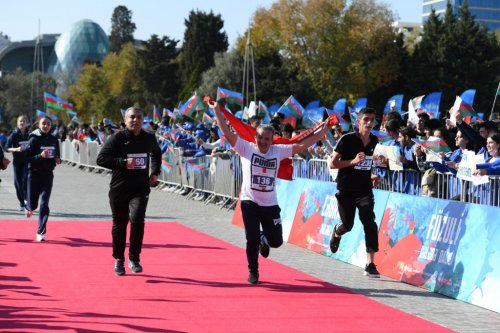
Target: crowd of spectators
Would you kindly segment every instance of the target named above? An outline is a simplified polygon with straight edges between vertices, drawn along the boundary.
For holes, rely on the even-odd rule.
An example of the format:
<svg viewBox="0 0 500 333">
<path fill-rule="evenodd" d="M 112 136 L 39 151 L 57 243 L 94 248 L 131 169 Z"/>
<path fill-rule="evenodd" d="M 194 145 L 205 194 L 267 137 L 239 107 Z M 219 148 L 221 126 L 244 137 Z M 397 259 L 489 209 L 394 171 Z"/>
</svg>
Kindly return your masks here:
<svg viewBox="0 0 500 333">
<path fill-rule="evenodd" d="M 482 158 L 477 166 L 477 175 L 500 175 L 500 162 L 498 158 L 498 121 L 477 121 L 469 123 L 459 112 L 452 112 L 446 120 L 433 119 L 426 113 L 419 113 L 417 122 L 413 123 L 402 117 L 401 113 L 392 111 L 382 116 L 378 130 L 387 133 L 387 139 L 379 143 L 385 146 L 393 146 L 398 160 L 388 164 L 391 157 L 376 154 L 377 164 L 376 173 L 395 184 L 392 189 L 411 194 L 417 194 L 410 189 L 419 188 L 429 188 L 431 176 L 437 173 L 456 175 L 465 151 L 473 151 Z M 207 156 L 230 156 L 234 154 L 222 136 L 215 121 L 193 122 L 177 122 L 164 115 L 160 122 L 149 122 L 144 125 L 145 130 L 155 132 L 164 153 L 170 148 L 177 148 L 185 159 Z M 67 140 L 85 142 L 94 141 L 102 145 L 112 134 L 123 129 L 124 123 L 115 124 L 108 118 L 98 123 L 92 124 L 72 122 L 66 126 L 60 121 L 53 129 L 53 133 L 62 141 Z M 314 159 L 325 160 L 332 152 L 338 139 L 343 135 L 339 126 L 333 128 L 330 135 L 294 157 L 306 160 Z M 298 135 L 303 129 L 294 127 L 287 121 L 282 113 L 278 112 L 270 121 L 270 125 L 274 127 L 277 135 L 290 139 Z M 431 140 L 440 138 L 449 148 L 449 152 L 436 154 L 420 144 L 421 140 Z M 261 118 L 255 115 L 245 120 L 249 125 L 256 128 L 262 123 Z M 413 171 L 421 176 L 401 179 L 401 171 Z M 434 196 L 438 196 L 435 190 L 423 194 Z"/>
</svg>

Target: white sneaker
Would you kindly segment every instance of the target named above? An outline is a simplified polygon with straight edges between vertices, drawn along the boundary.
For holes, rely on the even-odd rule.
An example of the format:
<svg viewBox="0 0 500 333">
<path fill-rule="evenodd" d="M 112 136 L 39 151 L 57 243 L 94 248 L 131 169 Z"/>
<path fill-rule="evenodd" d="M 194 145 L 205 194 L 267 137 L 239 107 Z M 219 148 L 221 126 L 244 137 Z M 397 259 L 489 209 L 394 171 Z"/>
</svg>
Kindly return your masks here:
<svg viewBox="0 0 500 333">
<path fill-rule="evenodd" d="M 44 242 L 45 240 L 45 235 L 43 234 L 37 234 L 36 237 L 36 241 L 39 242 Z"/>
</svg>

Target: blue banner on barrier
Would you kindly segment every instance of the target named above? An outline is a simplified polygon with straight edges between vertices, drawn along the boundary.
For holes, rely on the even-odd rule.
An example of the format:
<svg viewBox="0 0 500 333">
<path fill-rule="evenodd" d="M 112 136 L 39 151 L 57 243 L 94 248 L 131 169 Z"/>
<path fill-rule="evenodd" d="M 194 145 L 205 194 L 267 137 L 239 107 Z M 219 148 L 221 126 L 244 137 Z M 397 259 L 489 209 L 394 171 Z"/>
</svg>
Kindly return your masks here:
<svg viewBox="0 0 500 333">
<path fill-rule="evenodd" d="M 335 196 L 337 184 L 311 180 L 309 180 L 300 187 L 295 188 L 294 192 L 299 193 L 300 197 L 294 218 L 293 225 L 287 241 L 310 250 L 327 255 L 332 255 L 329 249 L 329 243 L 334 225 L 340 222 L 340 218 L 338 212 L 337 200 Z M 347 234 L 343 236 L 341 245 L 339 251 L 332 257 L 361 267 L 364 267 L 366 260 L 366 252 L 363 227 L 357 216 L 356 217 L 353 229 Z M 381 217 L 387 202 L 388 192 L 374 190 L 375 200 L 375 215 Z"/>
<path fill-rule="evenodd" d="M 381 273 L 399 280 L 496 311 L 500 311 L 500 304 L 494 295 L 498 295 L 500 288 L 500 244 L 496 240 L 500 239 L 500 227 L 498 223 L 498 208 L 468 204 L 456 201 L 450 201 L 391 193 L 383 218 L 379 234 L 380 250 L 376 257 L 376 262 Z"/>
<path fill-rule="evenodd" d="M 279 205 L 281 210 L 280 214 L 282 223 L 283 235 L 283 241 L 288 242 L 289 235 L 291 230 L 301 193 L 300 189 L 303 188 L 309 179 L 299 178 L 292 181 L 281 180 L 283 179 L 277 179 L 277 184 L 276 188 L 278 200 Z"/>
</svg>

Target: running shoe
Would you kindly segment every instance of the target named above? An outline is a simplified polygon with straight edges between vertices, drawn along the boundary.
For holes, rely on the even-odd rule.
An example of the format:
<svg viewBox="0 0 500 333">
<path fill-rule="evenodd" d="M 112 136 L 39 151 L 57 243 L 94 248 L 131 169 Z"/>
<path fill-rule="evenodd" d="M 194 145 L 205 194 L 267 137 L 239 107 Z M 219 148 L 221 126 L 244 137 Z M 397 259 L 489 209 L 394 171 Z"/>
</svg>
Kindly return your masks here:
<svg viewBox="0 0 500 333">
<path fill-rule="evenodd" d="M 140 261 L 130 260 L 128 265 L 131 270 L 135 273 L 139 273 L 143 271 L 143 269 L 139 262 Z"/>
<path fill-rule="evenodd" d="M 250 273 L 248 279 L 248 283 L 253 284 L 257 284 L 259 280 L 259 273 L 251 272 Z"/>
<path fill-rule="evenodd" d="M 39 242 L 44 242 L 45 240 L 45 235 L 43 234 L 39 234 L 37 233 L 36 237 L 36 241 Z"/>
<path fill-rule="evenodd" d="M 116 275 L 120 276 L 125 275 L 125 271 L 124 260 L 122 259 L 116 259 L 115 262 L 114 270 Z"/>
<path fill-rule="evenodd" d="M 368 263 L 365 268 L 364 275 L 371 277 L 375 277 L 376 278 L 380 277 L 380 274 L 377 269 L 375 264 L 373 263 Z"/>
<path fill-rule="evenodd" d="M 332 253 L 336 253 L 338 251 L 341 239 L 341 237 L 336 237 L 336 227 L 335 225 L 334 230 L 332 236 L 330 240 L 330 249 Z"/>
</svg>

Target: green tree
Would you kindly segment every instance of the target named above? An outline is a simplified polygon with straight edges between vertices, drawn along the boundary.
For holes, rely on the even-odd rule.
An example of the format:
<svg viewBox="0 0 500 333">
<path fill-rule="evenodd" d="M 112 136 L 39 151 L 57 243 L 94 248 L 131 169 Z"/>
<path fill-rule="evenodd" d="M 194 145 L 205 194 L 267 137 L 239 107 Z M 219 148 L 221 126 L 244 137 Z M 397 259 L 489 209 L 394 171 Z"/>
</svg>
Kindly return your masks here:
<svg viewBox="0 0 500 333">
<path fill-rule="evenodd" d="M 55 91 L 56 81 L 47 74 L 38 72 L 29 74 L 18 68 L 14 73 L 0 77 L 0 107 L 4 109 L 4 121 L 8 124 L 15 125 L 15 120 L 19 114 L 23 114 L 27 115 L 34 122 L 36 109 L 43 109 L 43 101 L 34 99 L 36 90 L 42 96 L 44 91 L 52 92 Z M 31 86 L 33 82 L 38 82 L 40 86 L 36 87 Z M 33 78 L 34 75 L 38 77 Z"/>
<path fill-rule="evenodd" d="M 425 23 L 421 42 L 413 55 L 413 71 L 412 75 L 416 94 L 423 94 L 440 90 L 443 94 L 441 101 L 441 109 L 447 109 L 452 105 L 456 95 L 460 94 L 467 89 L 476 89 L 475 108 L 478 112 L 488 112 L 494 97 L 495 88 L 498 83 L 498 73 L 500 73 L 500 45 L 493 32 L 488 31 L 485 27 L 477 23 L 471 15 L 468 6 L 468 1 L 464 1 L 458 14 L 454 14 L 449 2 L 443 18 L 436 16 L 433 11 Z"/>
<path fill-rule="evenodd" d="M 192 95 L 193 91 L 200 85 L 202 73 L 214 65 L 214 54 L 217 52 L 225 52 L 228 47 L 227 35 L 223 30 L 224 23 L 220 15 L 216 15 L 211 12 L 209 14 L 199 11 L 191 11 L 188 18 L 185 22 L 186 29 L 184 35 L 183 45 L 181 51 L 179 65 L 181 84 L 183 88 L 179 97 L 184 100 Z"/>
<path fill-rule="evenodd" d="M 235 48 L 226 52 L 215 53 L 214 58 L 214 66 L 204 72 L 202 76 L 201 84 L 197 90 L 200 95 L 210 95 L 215 98 L 218 86 L 235 91 L 241 91 L 242 83 L 243 63 L 243 59 L 240 54 Z"/>
<path fill-rule="evenodd" d="M 99 119 L 101 119 L 107 115 L 106 112 L 110 107 L 112 105 L 113 99 L 110 93 L 109 82 L 102 67 L 99 67 L 94 64 L 83 65 L 82 72 L 77 83 L 69 88 L 71 98 L 75 101 L 75 110 L 83 121 L 90 121 L 95 116 Z M 111 119 L 117 119 L 116 116 Z"/>
<path fill-rule="evenodd" d="M 137 51 L 138 57 L 138 74 L 143 84 L 145 97 L 147 103 L 146 108 L 152 108 L 153 104 L 158 106 L 165 105 L 169 107 L 173 107 L 177 101 L 180 84 L 178 76 L 178 64 L 176 60 L 179 53 L 177 46 L 178 41 L 165 36 L 160 39 L 157 35 L 152 35 L 148 41 L 142 42 L 141 48 Z"/>
<path fill-rule="evenodd" d="M 106 117 L 118 121 L 122 121 L 120 110 L 127 107 L 145 105 L 144 92 L 143 86 L 137 70 L 138 66 L 137 55 L 136 50 L 130 42 L 123 46 L 121 51 L 117 54 L 111 53 L 104 59 L 102 67 L 95 64 L 84 65 L 82 73 L 77 83 L 70 87 L 70 93 L 71 99 L 75 101 L 78 114 L 85 120 L 90 120 L 94 115 L 99 119 Z"/>
<path fill-rule="evenodd" d="M 110 52 L 119 52 L 124 44 L 135 41 L 133 35 L 136 29 L 136 25 L 132 21 L 132 11 L 125 6 L 120 5 L 115 8 L 112 15 L 111 22 L 111 32 L 109 37 L 110 47 Z"/>
<path fill-rule="evenodd" d="M 324 102 L 331 103 L 338 98 L 352 94 L 356 96 L 365 95 L 375 90 L 380 86 L 389 84 L 398 76 L 401 62 L 399 47 L 394 42 L 397 38 L 391 26 L 392 14 L 385 5 L 379 5 L 373 0 L 355 0 L 347 2 L 340 0 L 279 0 L 268 10 L 263 9 L 256 12 L 251 28 L 253 43 L 257 49 L 263 48 L 263 53 L 277 51 L 282 56 L 287 67 L 297 74 L 297 78 L 308 85 Z"/>
</svg>

